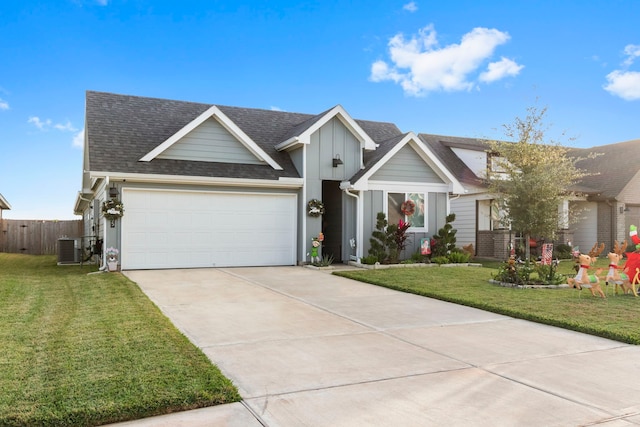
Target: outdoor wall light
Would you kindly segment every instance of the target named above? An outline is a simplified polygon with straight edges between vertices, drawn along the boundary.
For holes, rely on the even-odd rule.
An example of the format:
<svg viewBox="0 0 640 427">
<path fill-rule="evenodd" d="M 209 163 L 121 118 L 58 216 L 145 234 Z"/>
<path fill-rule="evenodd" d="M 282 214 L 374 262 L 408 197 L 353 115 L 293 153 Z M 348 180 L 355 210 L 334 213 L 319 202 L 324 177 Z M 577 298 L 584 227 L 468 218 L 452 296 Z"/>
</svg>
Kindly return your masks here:
<svg viewBox="0 0 640 427">
<path fill-rule="evenodd" d="M 343 163 L 340 158 L 339 154 L 336 154 L 335 158 L 333 158 L 333 166 L 334 168 L 338 166 L 343 164 Z"/>
<path fill-rule="evenodd" d="M 118 191 L 115 185 L 109 188 L 109 195 L 112 199 L 117 197 L 118 195 Z"/>
</svg>

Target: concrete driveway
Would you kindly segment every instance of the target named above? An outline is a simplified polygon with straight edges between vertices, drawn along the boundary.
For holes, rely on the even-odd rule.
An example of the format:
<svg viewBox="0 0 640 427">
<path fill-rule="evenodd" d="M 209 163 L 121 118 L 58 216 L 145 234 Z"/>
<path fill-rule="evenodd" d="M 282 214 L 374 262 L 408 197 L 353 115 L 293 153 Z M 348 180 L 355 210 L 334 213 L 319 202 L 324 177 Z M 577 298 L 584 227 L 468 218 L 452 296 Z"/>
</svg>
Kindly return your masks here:
<svg viewBox="0 0 640 427">
<path fill-rule="evenodd" d="M 319 271 L 300 267 L 274 267 L 266 268 L 233 268 L 126 272 L 190 340 L 201 349 L 237 385 L 244 402 L 119 424 L 123 426 L 441 426 L 576 426 L 581 425 L 628 426 L 640 424 L 640 347 L 629 345 L 348 280 Z"/>
</svg>

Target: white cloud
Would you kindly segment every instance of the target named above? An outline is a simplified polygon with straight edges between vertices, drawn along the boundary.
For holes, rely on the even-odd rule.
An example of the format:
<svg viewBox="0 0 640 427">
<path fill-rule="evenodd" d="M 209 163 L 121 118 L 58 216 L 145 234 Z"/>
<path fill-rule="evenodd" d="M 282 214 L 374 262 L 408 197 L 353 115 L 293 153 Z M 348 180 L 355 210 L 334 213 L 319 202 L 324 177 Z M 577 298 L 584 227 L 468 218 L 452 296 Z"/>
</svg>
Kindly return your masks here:
<svg viewBox="0 0 640 427">
<path fill-rule="evenodd" d="M 42 121 L 39 117 L 35 116 L 31 116 L 28 120 L 28 123 L 32 123 L 33 124 L 38 128 L 42 130 L 43 130 L 51 125 L 51 120 L 49 119 Z"/>
<path fill-rule="evenodd" d="M 630 71 L 628 69 L 640 55 L 640 45 L 629 44 L 625 47 L 623 52 L 626 57 L 621 64 L 621 69 L 613 71 L 605 76 L 608 83 L 602 87 L 611 94 L 629 101 L 640 100 L 640 72 Z"/>
<path fill-rule="evenodd" d="M 403 9 L 412 13 L 417 11 L 418 9 L 417 4 L 414 2 L 412 1 L 408 3 L 404 5 L 403 4 Z"/>
<path fill-rule="evenodd" d="M 638 100 L 640 99 L 640 72 L 615 70 L 606 76 L 608 84 L 604 86 L 604 89 L 613 95 L 629 101 Z"/>
<path fill-rule="evenodd" d="M 272 111 L 285 111 L 283 110 L 279 107 L 275 106 L 271 106 L 270 109 Z"/>
<path fill-rule="evenodd" d="M 388 44 L 391 65 L 385 61 L 379 60 L 372 64 L 370 79 L 375 82 L 390 80 L 401 85 L 407 95 L 421 96 L 433 91 L 453 91 L 470 90 L 476 86 L 475 75 L 481 64 L 490 58 L 498 46 L 507 42 L 510 38 L 508 33 L 486 28 L 475 28 L 463 36 L 460 43 L 438 48 L 437 35 L 432 24 L 422 29 L 409 40 L 405 40 L 403 34 L 398 34 L 391 38 Z M 523 66 L 503 57 L 502 60 L 489 65 L 489 70 L 483 73 L 481 81 L 490 82 L 504 77 L 517 75 Z"/>
<path fill-rule="evenodd" d="M 55 124 L 53 127 L 58 130 L 64 131 L 68 131 L 73 132 L 78 131 L 72 125 L 68 119 L 67 122 L 64 124 Z"/>
<path fill-rule="evenodd" d="M 82 130 L 75 134 L 73 138 L 72 145 L 74 147 L 79 148 L 83 148 L 84 146 L 84 139 L 85 131 L 83 128 Z"/>
<path fill-rule="evenodd" d="M 55 125 L 51 119 L 42 120 L 37 116 L 30 116 L 27 122 L 32 124 L 39 129 L 44 131 L 48 130 L 52 128 L 58 130 L 66 132 L 73 132 L 77 131 L 68 119 L 65 123 L 55 123 Z"/>
<path fill-rule="evenodd" d="M 630 44 L 626 46 L 625 45 L 624 53 L 627 57 L 623 63 L 623 66 L 627 67 L 633 64 L 634 60 L 639 57 L 640 57 L 640 45 L 634 45 Z"/>
<path fill-rule="evenodd" d="M 509 76 L 517 76 L 524 66 L 518 64 L 508 58 L 502 57 L 500 61 L 491 63 L 488 66 L 486 71 L 480 74 L 479 80 L 486 83 L 490 83 Z"/>
<path fill-rule="evenodd" d="M 7 102 L 2 99 L 0 99 L 0 110 L 9 110 L 10 107 L 9 106 L 8 102 Z"/>
</svg>

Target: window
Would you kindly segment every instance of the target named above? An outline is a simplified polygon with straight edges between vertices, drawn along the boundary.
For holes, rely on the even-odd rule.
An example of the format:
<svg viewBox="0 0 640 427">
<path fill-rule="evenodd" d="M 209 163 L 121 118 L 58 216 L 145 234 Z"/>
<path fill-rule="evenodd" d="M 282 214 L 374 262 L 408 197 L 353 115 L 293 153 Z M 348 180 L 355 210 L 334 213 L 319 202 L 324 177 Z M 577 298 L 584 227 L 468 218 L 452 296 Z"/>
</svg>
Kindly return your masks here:
<svg viewBox="0 0 640 427">
<path fill-rule="evenodd" d="M 390 224 L 397 224 L 401 220 L 411 223 L 411 228 L 426 229 L 426 198 L 424 193 L 388 193 L 387 198 L 387 219 Z M 411 215 L 406 215 L 402 211 L 402 206 L 404 202 L 410 200 L 415 204 L 415 212 Z"/>
<path fill-rule="evenodd" d="M 490 201 L 491 218 L 492 230 L 509 229 L 509 225 L 507 216 L 505 211 L 500 208 L 498 201 L 494 200 Z"/>
</svg>

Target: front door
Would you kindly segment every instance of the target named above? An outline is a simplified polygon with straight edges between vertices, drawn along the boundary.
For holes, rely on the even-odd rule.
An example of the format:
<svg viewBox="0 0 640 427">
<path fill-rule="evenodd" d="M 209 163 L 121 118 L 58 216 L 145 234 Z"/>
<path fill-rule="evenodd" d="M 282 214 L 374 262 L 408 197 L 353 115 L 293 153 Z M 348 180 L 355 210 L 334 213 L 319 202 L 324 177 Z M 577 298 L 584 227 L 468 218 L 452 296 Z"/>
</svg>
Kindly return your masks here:
<svg viewBox="0 0 640 427">
<path fill-rule="evenodd" d="M 343 261 L 342 252 L 342 192 L 339 186 L 340 181 L 322 181 L 322 198 L 325 208 L 325 212 L 322 218 L 322 231 L 325 237 L 322 247 L 322 255 L 332 257 L 334 262 L 339 263 Z"/>
</svg>

